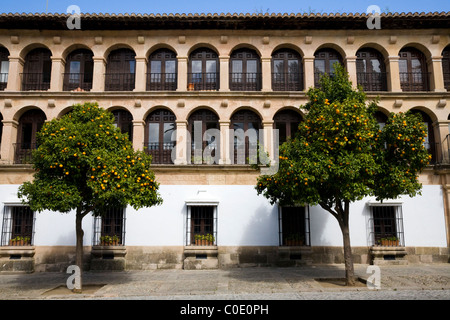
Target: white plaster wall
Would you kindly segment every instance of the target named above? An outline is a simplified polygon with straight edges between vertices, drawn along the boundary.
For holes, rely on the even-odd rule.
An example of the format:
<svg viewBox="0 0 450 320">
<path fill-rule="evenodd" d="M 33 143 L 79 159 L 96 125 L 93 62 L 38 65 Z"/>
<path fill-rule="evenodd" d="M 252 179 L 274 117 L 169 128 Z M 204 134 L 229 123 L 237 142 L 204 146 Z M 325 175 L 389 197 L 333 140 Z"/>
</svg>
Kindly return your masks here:
<svg viewBox="0 0 450 320">
<path fill-rule="evenodd" d="M 164 203 L 160 206 L 135 210 L 129 206 L 126 212 L 126 244 L 135 246 L 180 246 L 185 244 L 186 216 L 187 209 L 185 201 L 196 197 L 198 190 L 206 190 L 211 198 L 218 201 L 218 230 L 217 239 L 218 245 L 229 246 L 265 246 L 278 245 L 278 214 L 276 206 L 271 206 L 268 200 L 257 195 L 253 186 L 229 186 L 161 185 L 160 190 Z M 440 186 L 423 186 L 422 195 L 414 198 L 402 197 L 403 222 L 406 246 L 446 246 L 446 234 L 442 190 Z M 66 214 L 45 211 L 36 215 L 34 244 L 38 246 L 75 245 L 75 212 Z M 336 219 L 320 207 L 316 206 L 310 208 L 311 245 L 316 246 L 342 246 L 342 235 Z M 367 205 L 368 198 L 351 204 L 350 222 L 352 246 L 368 246 L 370 233 L 368 226 L 370 211 Z M 17 196 L 18 185 L 0 185 L 0 213 L 3 218 L 4 203 L 21 203 Z M 85 233 L 84 242 L 86 246 L 92 244 L 93 224 L 93 216 L 86 216 L 83 221 L 83 228 Z"/>
</svg>

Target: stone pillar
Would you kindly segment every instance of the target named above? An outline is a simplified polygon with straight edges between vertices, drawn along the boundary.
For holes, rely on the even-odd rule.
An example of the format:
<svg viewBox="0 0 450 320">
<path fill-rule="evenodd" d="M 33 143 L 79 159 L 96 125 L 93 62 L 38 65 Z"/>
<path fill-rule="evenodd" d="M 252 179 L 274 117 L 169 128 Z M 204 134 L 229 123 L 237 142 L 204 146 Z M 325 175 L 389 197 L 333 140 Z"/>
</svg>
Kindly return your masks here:
<svg viewBox="0 0 450 320">
<path fill-rule="evenodd" d="M 1 151 L 0 149 L 1 157 L 1 162 L 10 164 L 14 163 L 14 145 L 17 140 L 18 125 L 20 124 L 14 120 L 3 120 L 3 129 L 1 141 Z"/>
<path fill-rule="evenodd" d="M 274 135 L 273 134 L 273 128 L 274 122 L 275 121 L 272 120 L 268 121 L 264 121 L 262 122 L 263 128 L 263 136 L 262 134 L 263 141 L 264 151 L 268 153 L 270 162 L 271 161 L 272 163 L 274 160 L 275 148 L 274 150 L 275 145 L 273 142 Z M 263 165 L 267 163 L 261 163 Z M 260 137 L 261 139 L 261 134 Z"/>
<path fill-rule="evenodd" d="M 141 120 L 134 120 L 132 121 L 133 125 L 133 146 L 135 150 L 143 150 L 145 135 L 145 121 Z"/>
<path fill-rule="evenodd" d="M 144 57 L 136 57 L 135 60 L 136 60 L 135 81 L 135 87 L 134 91 L 146 91 L 146 82 L 147 78 L 146 74 L 147 70 L 147 59 Z"/>
<path fill-rule="evenodd" d="M 106 64 L 106 60 L 102 57 L 95 57 L 94 55 L 93 59 L 94 63 L 93 72 L 93 78 L 92 91 L 99 92 L 103 92 L 105 89 L 105 82 Z"/>
<path fill-rule="evenodd" d="M 50 83 L 50 87 L 49 91 L 55 92 L 56 91 L 63 91 L 63 75 L 65 68 L 65 60 L 59 57 L 53 57 L 51 58 L 52 62 L 51 76 Z"/>
<path fill-rule="evenodd" d="M 303 57 L 303 68 L 304 72 L 303 76 L 304 80 L 304 91 L 307 91 L 310 87 L 314 87 L 314 56 L 310 57 Z"/>
<path fill-rule="evenodd" d="M 21 89 L 21 74 L 23 73 L 24 61 L 21 57 L 11 57 L 10 55 L 9 60 L 9 65 L 8 82 L 5 91 L 20 91 Z"/>
<path fill-rule="evenodd" d="M 229 84 L 229 63 L 230 57 L 228 56 L 221 56 L 219 57 L 220 65 L 220 86 L 219 91 L 223 91 L 225 92 L 230 91 Z"/>
<path fill-rule="evenodd" d="M 352 57 L 348 57 L 345 59 L 346 63 L 346 68 L 349 75 L 349 79 L 352 83 L 353 88 L 357 88 L 358 83 L 357 82 L 357 78 L 356 61 L 357 57 L 355 56 L 350 56 Z"/>
<path fill-rule="evenodd" d="M 388 85 L 388 91 L 395 92 L 402 92 L 401 85 L 400 85 L 399 64 L 399 56 L 389 56 L 385 63 L 386 63 L 387 71 L 388 75 L 387 79 Z"/>
<path fill-rule="evenodd" d="M 428 62 L 427 60 L 428 66 L 428 70 L 432 71 L 431 72 L 430 81 L 430 89 L 431 91 L 440 92 L 447 92 L 444 85 L 444 80 L 442 64 L 442 56 L 433 56 Z"/>
<path fill-rule="evenodd" d="M 187 125 L 187 121 L 183 120 L 176 120 L 176 140 L 175 155 L 172 154 L 172 159 L 175 165 L 185 165 L 189 162 L 187 162 L 188 134 Z"/>
<path fill-rule="evenodd" d="M 231 164 L 231 147 L 230 142 L 231 144 L 230 127 L 230 122 L 229 120 L 221 121 L 223 120 L 219 121 L 220 129 L 220 157 L 219 164 L 225 165 Z"/>
<path fill-rule="evenodd" d="M 177 91 L 186 91 L 187 89 L 188 66 L 188 57 L 178 57 L 178 66 L 177 87 Z"/>
<path fill-rule="evenodd" d="M 272 78 L 271 61 L 271 57 L 262 57 L 261 60 L 262 80 L 262 91 L 272 91 Z"/>
</svg>

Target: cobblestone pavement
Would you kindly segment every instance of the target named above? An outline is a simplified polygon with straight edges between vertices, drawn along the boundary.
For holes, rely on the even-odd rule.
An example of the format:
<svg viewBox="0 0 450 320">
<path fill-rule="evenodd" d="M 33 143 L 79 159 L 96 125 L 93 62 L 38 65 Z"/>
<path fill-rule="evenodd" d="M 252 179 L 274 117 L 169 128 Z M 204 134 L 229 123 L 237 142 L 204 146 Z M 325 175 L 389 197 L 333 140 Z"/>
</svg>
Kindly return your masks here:
<svg viewBox="0 0 450 320">
<path fill-rule="evenodd" d="M 405 266 L 380 266 L 379 272 L 380 285 L 378 289 L 371 289 L 366 285 L 377 275 L 369 270 L 367 265 L 355 265 L 355 274 L 360 280 L 356 287 L 346 287 L 339 281 L 345 274 L 344 265 L 316 265 L 291 268 L 245 268 L 210 270 L 164 270 L 105 272 L 84 272 L 83 277 L 83 293 L 76 294 L 67 289 L 66 282 L 71 274 L 61 273 L 0 274 L 0 300 L 188 300 L 192 301 L 221 300 L 318 300 L 326 299 L 337 300 L 450 300 L 450 264 L 411 265 Z"/>
</svg>

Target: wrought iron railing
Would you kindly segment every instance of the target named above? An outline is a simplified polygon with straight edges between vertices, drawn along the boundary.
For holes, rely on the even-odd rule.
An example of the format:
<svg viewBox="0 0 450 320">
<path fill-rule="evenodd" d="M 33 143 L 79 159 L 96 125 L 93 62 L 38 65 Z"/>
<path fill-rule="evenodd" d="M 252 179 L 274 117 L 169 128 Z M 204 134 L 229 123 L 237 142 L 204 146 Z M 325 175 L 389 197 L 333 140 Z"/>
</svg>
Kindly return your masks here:
<svg viewBox="0 0 450 320">
<path fill-rule="evenodd" d="M 0 91 L 2 91 L 6 89 L 8 80 L 8 73 L 0 73 Z"/>
<path fill-rule="evenodd" d="M 399 74 L 401 87 L 402 91 L 430 91 L 429 81 L 430 77 L 430 73 L 424 72 L 400 72 Z"/>
<path fill-rule="evenodd" d="M 14 163 L 17 164 L 27 164 L 32 163 L 32 155 L 33 151 L 37 148 L 37 144 L 35 143 L 15 143 L 13 144 L 14 150 Z"/>
<path fill-rule="evenodd" d="M 22 73 L 21 75 L 20 73 L 22 84 L 22 90 L 25 91 L 45 91 L 49 89 L 50 87 L 50 82 L 51 74 L 49 73 Z"/>
<path fill-rule="evenodd" d="M 135 88 L 135 73 L 106 73 L 105 76 L 105 90 L 108 91 L 133 91 Z"/>
<path fill-rule="evenodd" d="M 219 84 L 220 76 L 218 72 L 213 72 L 209 73 L 188 73 L 188 91 L 215 91 L 219 90 Z"/>
<path fill-rule="evenodd" d="M 34 235 L 35 214 L 28 206 L 4 206 L 4 208 L 1 235 L 1 246 L 29 246 L 33 245 Z"/>
<path fill-rule="evenodd" d="M 102 245 L 106 246 L 115 245 L 125 245 L 125 234 L 126 230 L 125 225 L 126 218 L 125 217 L 125 210 L 122 208 L 112 208 L 107 211 L 103 216 L 94 217 L 94 219 L 93 245 Z"/>
<path fill-rule="evenodd" d="M 360 72 L 362 73 L 357 73 L 357 81 L 358 85 L 361 85 L 364 91 L 387 91 L 387 77 L 386 79 L 387 73 L 385 72 Z"/>
<path fill-rule="evenodd" d="M 303 73 L 281 73 L 275 72 L 277 73 L 272 73 L 272 91 L 303 91 Z"/>
<path fill-rule="evenodd" d="M 175 73 L 147 73 L 147 91 L 175 91 L 177 88 L 177 74 Z"/>
<path fill-rule="evenodd" d="M 64 76 L 63 87 L 63 91 L 72 91 L 76 90 L 89 91 L 92 89 L 92 74 L 76 73 L 64 73 L 63 76 Z"/>
<path fill-rule="evenodd" d="M 152 164 L 173 164 L 172 157 L 172 150 L 173 150 L 175 146 L 175 142 L 158 143 L 154 142 L 145 142 L 144 145 L 144 151 L 148 154 L 152 156 Z"/>
<path fill-rule="evenodd" d="M 261 73 L 230 73 L 230 91 L 260 91 L 262 87 Z"/>
<path fill-rule="evenodd" d="M 447 91 L 450 92 L 450 72 L 444 72 L 443 76 L 444 78 L 444 86 Z"/>
</svg>

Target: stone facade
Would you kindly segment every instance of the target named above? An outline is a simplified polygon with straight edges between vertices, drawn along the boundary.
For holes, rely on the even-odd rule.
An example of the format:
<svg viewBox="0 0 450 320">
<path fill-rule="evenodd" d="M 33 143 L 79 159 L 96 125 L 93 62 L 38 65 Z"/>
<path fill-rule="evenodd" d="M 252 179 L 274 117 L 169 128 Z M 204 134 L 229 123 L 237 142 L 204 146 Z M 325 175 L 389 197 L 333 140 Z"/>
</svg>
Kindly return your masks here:
<svg viewBox="0 0 450 320">
<path fill-rule="evenodd" d="M 447 247 L 432 243 L 425 247 L 407 245 L 398 252 L 382 252 L 359 246 L 354 247 L 355 263 L 369 263 L 394 256 L 411 263 L 448 262 L 450 237 L 449 170 L 449 84 L 450 18 L 448 13 L 412 15 L 382 15 L 382 30 L 371 30 L 366 27 L 367 16 L 237 15 L 207 15 L 131 16 L 81 15 L 82 30 L 67 30 L 65 22 L 68 16 L 44 15 L 1 15 L 0 20 L 0 48 L 7 53 L 9 64 L 4 90 L 0 91 L 0 111 L 2 118 L 0 185 L 18 185 L 33 178 L 31 165 L 17 162 L 17 150 L 23 128 L 23 117 L 29 110 L 40 110 L 47 120 L 60 117 L 70 111 L 72 104 L 94 101 L 110 111 L 125 110 L 131 115 L 132 140 L 136 149 L 142 149 L 148 138 L 146 133 L 149 114 L 159 110 L 171 111 L 176 120 L 176 157 L 171 164 L 157 164 L 153 166 L 158 181 L 164 186 L 254 186 L 258 175 L 249 165 L 233 164 L 230 146 L 229 130 L 232 126 L 232 118 L 238 111 L 247 110 L 259 117 L 261 129 L 265 129 L 264 149 L 274 156 L 270 130 L 274 128 L 274 119 L 280 111 L 293 110 L 301 117 L 298 107 L 307 102 L 305 89 L 315 86 L 315 64 L 320 50 L 329 49 L 338 54 L 354 85 L 358 84 L 358 54 L 365 49 L 376 51 L 385 67 L 385 90 L 368 91 L 369 98 L 379 97 L 379 111 L 384 114 L 417 110 L 424 114 L 429 125 L 433 163 L 420 177 L 424 185 L 436 185 L 441 187 Z M 306 263 L 339 263 L 343 262 L 342 247 L 314 245 L 291 248 L 267 245 L 223 245 L 210 248 L 187 248 L 181 245 L 128 246 L 120 249 L 86 247 L 88 268 L 97 269 L 211 268 L 240 266 L 295 265 Z M 198 110 L 211 111 L 216 117 L 222 140 L 219 163 L 214 165 L 193 165 L 184 145 L 188 138 L 190 117 Z M 8 260 L 16 254 L 27 260 L 34 259 L 33 268 L 8 262 L 7 270 L 61 270 L 74 261 L 73 246 L 49 246 L 34 244 L 32 251 L 11 253 L 14 248 L 1 247 L 1 257 Z M 119 49 L 126 49 L 134 53 L 134 88 L 130 90 L 106 90 L 109 55 Z M 189 84 L 192 54 L 202 47 L 216 54 L 217 70 L 215 81 L 218 85 L 212 90 L 191 90 Z M 243 49 L 256 53 L 261 85 L 255 90 L 235 90 L 232 86 L 232 61 L 235 53 Z M 173 90 L 150 90 L 148 75 L 153 53 L 161 49 L 172 52 L 176 57 L 176 85 Z M 297 53 L 301 71 L 297 90 L 276 90 L 273 79 L 275 54 L 280 49 Z M 29 54 L 37 48 L 51 51 L 51 71 L 47 90 L 23 90 Z M 81 49 L 92 54 L 92 73 L 91 88 L 84 90 L 65 90 L 67 67 L 71 53 Z M 404 48 L 413 48 L 422 54 L 427 87 L 422 90 L 406 90 L 399 74 L 404 66 L 400 54 Z"/>
</svg>

